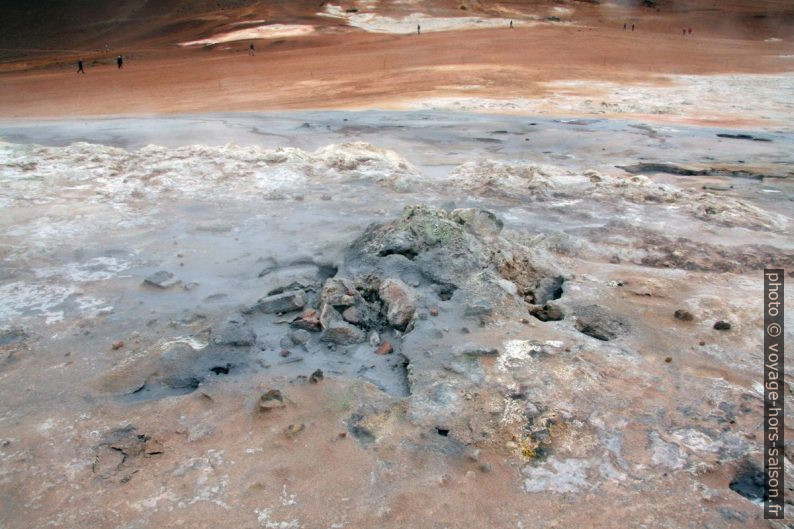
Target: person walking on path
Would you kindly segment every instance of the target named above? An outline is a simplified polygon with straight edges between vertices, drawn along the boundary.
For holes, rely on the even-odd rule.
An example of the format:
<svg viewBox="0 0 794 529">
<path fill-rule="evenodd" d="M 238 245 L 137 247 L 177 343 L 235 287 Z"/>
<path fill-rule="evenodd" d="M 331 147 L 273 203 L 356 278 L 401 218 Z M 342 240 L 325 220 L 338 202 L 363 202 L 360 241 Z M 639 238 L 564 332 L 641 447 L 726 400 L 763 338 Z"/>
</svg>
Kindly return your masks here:
<svg viewBox="0 0 794 529">
<path fill-rule="evenodd" d="M 83 73 L 81 74 L 85 74 L 83 62 L 80 58 L 77 63 L 77 66 L 78 68 L 76 73 L 78 74 Z"/>
<path fill-rule="evenodd" d="M 510 20 L 510 24 L 509 26 L 511 30 L 513 27 L 513 22 L 514 21 Z"/>
<path fill-rule="evenodd" d="M 623 28 L 624 31 L 628 30 L 627 29 L 627 23 L 624 23 Z"/>
<path fill-rule="evenodd" d="M 118 69 L 122 69 L 123 67 L 123 59 L 122 55 L 119 55 L 116 60 Z"/>
<path fill-rule="evenodd" d="M 254 44 L 252 43 L 250 43 L 249 48 L 249 54 L 250 56 L 254 56 L 255 55 L 255 51 Z"/>
<path fill-rule="evenodd" d="M 418 35 L 421 34 L 421 29 L 420 25 L 417 25 L 417 33 Z"/>
<path fill-rule="evenodd" d="M 632 23 L 631 28 L 632 31 L 636 30 L 635 29 L 635 25 L 636 24 Z"/>
</svg>

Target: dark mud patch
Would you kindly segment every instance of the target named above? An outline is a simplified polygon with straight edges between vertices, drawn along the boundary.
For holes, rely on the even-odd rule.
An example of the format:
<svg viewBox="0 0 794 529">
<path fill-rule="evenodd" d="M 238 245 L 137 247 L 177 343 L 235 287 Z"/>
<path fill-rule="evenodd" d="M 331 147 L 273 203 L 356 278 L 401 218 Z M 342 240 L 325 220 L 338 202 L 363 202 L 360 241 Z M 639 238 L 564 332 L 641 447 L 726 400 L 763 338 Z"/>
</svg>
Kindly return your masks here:
<svg viewBox="0 0 794 529">
<path fill-rule="evenodd" d="M 708 169 L 699 169 L 689 168 L 673 164 L 661 163 L 637 163 L 632 165 L 622 166 L 618 165 L 616 167 L 632 174 L 651 173 L 661 173 L 685 176 L 704 176 L 709 174 Z"/>
<path fill-rule="evenodd" d="M 772 142 L 772 139 L 754 136 L 747 134 L 738 134 L 722 133 L 718 133 L 716 137 L 731 139 L 745 140 L 749 141 L 764 142 Z"/>
<path fill-rule="evenodd" d="M 767 496 L 764 489 L 764 473 L 761 469 L 752 464 L 748 463 L 739 471 L 729 485 L 729 488 L 738 494 L 752 501 L 767 501 Z"/>
<path fill-rule="evenodd" d="M 707 176 L 737 178 L 742 178 L 761 181 L 765 178 L 774 176 L 748 170 L 744 169 L 733 169 L 725 167 L 712 167 L 698 168 L 666 163 L 643 162 L 624 166 L 618 165 L 616 167 L 632 174 L 658 173 L 675 175 L 680 176 Z"/>
<path fill-rule="evenodd" d="M 18 328 L 11 328 L 13 329 L 0 330 L 0 347 L 25 341 L 28 337 L 27 333 L 23 330 Z"/>
</svg>

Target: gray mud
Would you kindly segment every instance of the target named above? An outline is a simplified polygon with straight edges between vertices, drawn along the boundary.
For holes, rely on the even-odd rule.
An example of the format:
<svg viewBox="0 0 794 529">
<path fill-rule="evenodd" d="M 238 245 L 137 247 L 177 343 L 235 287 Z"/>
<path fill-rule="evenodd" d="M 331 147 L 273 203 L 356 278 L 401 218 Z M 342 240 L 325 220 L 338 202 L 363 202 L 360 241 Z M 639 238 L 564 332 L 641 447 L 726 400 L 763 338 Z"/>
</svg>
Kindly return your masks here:
<svg viewBox="0 0 794 529">
<path fill-rule="evenodd" d="M 0 445 L 0 468 L 24 476 L 17 463 L 42 435 L 63 460 L 43 455 L 37 476 L 19 491 L 0 476 L 0 490 L 11 491 L 20 502 L 44 493 L 36 485 L 65 474 L 36 515 L 44 526 L 72 484 L 112 477 L 135 486 L 139 469 L 171 483 L 170 493 L 139 490 L 124 519 L 144 511 L 148 521 L 169 525 L 171 512 L 199 501 L 222 506 L 235 501 L 219 476 L 217 488 L 185 493 L 179 467 L 195 443 L 213 442 L 225 427 L 230 460 L 247 457 L 238 431 L 276 431 L 250 427 L 252 404 L 265 389 L 279 388 L 287 408 L 302 410 L 290 397 L 315 384 L 363 384 L 364 392 L 331 394 L 318 410 L 337 421 L 366 450 L 381 447 L 398 462 L 433 453 L 442 458 L 405 472 L 458 472 L 474 448 L 486 450 L 505 477 L 501 486 L 526 494 L 575 492 L 617 503 L 624 493 L 643 494 L 669 475 L 683 517 L 695 512 L 709 522 L 755 516 L 743 476 L 732 489 L 727 483 L 759 458 L 754 436 L 760 396 L 759 303 L 762 268 L 794 266 L 792 183 L 794 134 L 772 131 L 739 131 L 601 120 L 560 120 L 431 112 L 372 111 L 126 118 L 60 122 L 3 122 L 0 152 L 0 413 L 10 445 Z M 250 477 L 235 475 L 234 494 L 252 498 Z M 256 513 L 261 526 L 270 523 L 271 507 L 256 506 L 234 520 Z M 716 507 L 704 512 L 691 491 L 697 487 Z M 393 429 L 418 434 L 392 446 Z M 102 502 L 90 497 L 91 485 L 82 497 L 96 515 Z M 772 141 L 742 141 L 717 135 L 739 133 Z M 313 435 L 296 422 L 289 424 L 288 435 Z M 152 449 L 150 435 L 179 439 Z M 164 467 L 148 466 L 145 457 L 165 457 Z M 716 320 L 731 322 L 731 331 L 714 331 Z M 488 461 L 477 463 L 483 475 L 494 470 Z M 420 484 L 437 478 L 410 474 Z M 105 425 L 102 413 L 117 417 Z"/>
</svg>

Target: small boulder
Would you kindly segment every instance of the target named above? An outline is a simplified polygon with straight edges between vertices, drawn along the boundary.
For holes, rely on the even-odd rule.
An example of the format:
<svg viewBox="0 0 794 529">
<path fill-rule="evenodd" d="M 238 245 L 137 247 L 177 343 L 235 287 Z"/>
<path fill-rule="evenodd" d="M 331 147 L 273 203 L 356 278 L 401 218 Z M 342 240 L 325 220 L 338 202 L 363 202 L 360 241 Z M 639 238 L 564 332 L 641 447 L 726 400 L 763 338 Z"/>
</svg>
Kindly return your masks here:
<svg viewBox="0 0 794 529">
<path fill-rule="evenodd" d="M 674 316 L 676 320 L 683 321 L 691 321 L 695 318 L 694 317 L 689 311 L 679 309 L 674 312 Z"/>
<path fill-rule="evenodd" d="M 720 320 L 715 323 L 713 327 L 715 330 L 726 331 L 731 329 L 732 325 L 728 322 Z"/>
<path fill-rule="evenodd" d="M 380 287 L 379 292 L 380 298 L 386 303 L 387 309 L 387 319 L 390 324 L 396 328 L 404 330 L 412 318 L 416 309 L 415 305 L 407 285 L 398 279 L 389 278 L 383 281 Z"/>
<path fill-rule="evenodd" d="M 343 278 L 328 278 L 322 288 L 320 298 L 323 303 L 338 307 L 342 306 L 346 307 L 354 305 L 360 297 L 354 285 L 350 280 Z"/>
<path fill-rule="evenodd" d="M 350 306 L 345 309 L 342 313 L 342 318 L 349 323 L 356 325 L 361 322 L 361 317 L 358 309 L 354 306 Z"/>
</svg>

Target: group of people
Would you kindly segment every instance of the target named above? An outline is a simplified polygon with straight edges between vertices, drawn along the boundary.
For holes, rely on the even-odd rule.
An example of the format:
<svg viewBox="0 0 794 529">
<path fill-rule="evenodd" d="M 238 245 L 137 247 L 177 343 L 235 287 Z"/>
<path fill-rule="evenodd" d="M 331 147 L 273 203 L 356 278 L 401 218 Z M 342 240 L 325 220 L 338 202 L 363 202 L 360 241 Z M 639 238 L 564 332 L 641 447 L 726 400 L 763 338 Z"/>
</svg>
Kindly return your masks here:
<svg viewBox="0 0 794 529">
<path fill-rule="evenodd" d="M 77 62 L 77 74 L 85 74 L 83 59 L 79 59 Z M 118 69 L 122 69 L 124 60 L 122 55 L 118 55 L 116 59 L 117 67 Z"/>
</svg>

